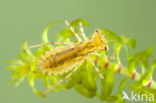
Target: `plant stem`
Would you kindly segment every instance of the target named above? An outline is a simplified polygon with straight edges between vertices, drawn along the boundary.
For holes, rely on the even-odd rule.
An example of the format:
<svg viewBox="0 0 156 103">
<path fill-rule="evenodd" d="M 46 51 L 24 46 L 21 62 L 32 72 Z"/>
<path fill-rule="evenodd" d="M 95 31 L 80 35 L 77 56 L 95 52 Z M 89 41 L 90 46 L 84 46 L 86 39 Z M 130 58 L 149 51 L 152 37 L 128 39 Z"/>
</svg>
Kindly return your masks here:
<svg viewBox="0 0 156 103">
<path fill-rule="evenodd" d="M 127 67 L 123 67 L 120 72 L 120 73 L 129 77 L 131 77 L 131 76 L 128 72 L 128 68 Z M 155 89 L 156 89 L 156 81 L 153 80 L 151 86 L 150 84 L 150 88 Z M 141 74 L 137 73 L 137 74 L 134 79 L 134 80 L 139 81 L 141 78 Z M 149 79 L 149 81 L 150 81 L 150 80 Z"/>
</svg>

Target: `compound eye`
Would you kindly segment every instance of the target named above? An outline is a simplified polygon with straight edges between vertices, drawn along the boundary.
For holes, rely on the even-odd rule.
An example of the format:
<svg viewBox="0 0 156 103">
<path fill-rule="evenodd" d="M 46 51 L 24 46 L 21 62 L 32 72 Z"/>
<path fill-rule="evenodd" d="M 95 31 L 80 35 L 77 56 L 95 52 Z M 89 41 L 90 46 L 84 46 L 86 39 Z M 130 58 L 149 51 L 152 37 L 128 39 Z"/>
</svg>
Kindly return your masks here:
<svg viewBox="0 0 156 103">
<path fill-rule="evenodd" d="M 104 46 L 104 50 L 107 51 L 109 50 L 108 46 Z"/>
</svg>

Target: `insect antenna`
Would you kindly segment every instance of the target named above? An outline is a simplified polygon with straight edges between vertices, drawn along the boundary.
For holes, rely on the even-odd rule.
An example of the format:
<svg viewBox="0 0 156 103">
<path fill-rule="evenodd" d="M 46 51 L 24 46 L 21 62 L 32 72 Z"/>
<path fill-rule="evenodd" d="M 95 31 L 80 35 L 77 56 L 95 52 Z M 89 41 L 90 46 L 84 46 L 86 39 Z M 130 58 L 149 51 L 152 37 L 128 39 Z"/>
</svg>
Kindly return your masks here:
<svg viewBox="0 0 156 103">
<path fill-rule="evenodd" d="M 32 45 L 34 46 L 30 46 L 26 49 L 29 49 L 39 47 L 49 45 L 57 45 L 55 44 L 59 45 L 58 44 L 68 45 L 70 43 L 64 42 L 51 42 L 43 44 Z"/>
<path fill-rule="evenodd" d="M 81 33 L 85 41 L 86 40 L 88 39 L 85 34 L 84 31 L 83 26 L 81 21 L 79 24 Z"/>
<path fill-rule="evenodd" d="M 66 19 L 65 23 L 71 30 L 74 34 L 75 36 L 78 40 L 79 42 L 83 41 L 81 39 L 75 31 L 74 29 Z"/>
</svg>

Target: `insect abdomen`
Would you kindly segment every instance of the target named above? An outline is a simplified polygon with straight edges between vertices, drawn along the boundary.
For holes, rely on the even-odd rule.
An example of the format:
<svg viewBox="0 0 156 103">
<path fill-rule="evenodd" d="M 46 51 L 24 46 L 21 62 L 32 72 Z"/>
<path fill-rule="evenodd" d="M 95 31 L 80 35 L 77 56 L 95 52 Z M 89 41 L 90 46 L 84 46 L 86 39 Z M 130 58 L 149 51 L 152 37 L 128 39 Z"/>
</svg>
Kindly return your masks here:
<svg viewBox="0 0 156 103">
<path fill-rule="evenodd" d="M 89 41 L 86 42 L 82 42 L 77 44 L 72 47 L 62 47 L 55 49 L 52 50 L 45 54 L 41 59 L 39 64 L 42 69 L 47 73 L 56 74 L 54 75 L 61 74 L 70 70 L 71 69 L 82 60 L 90 53 L 94 51 L 94 49 L 92 45 L 91 47 L 91 42 L 87 42 Z"/>
</svg>

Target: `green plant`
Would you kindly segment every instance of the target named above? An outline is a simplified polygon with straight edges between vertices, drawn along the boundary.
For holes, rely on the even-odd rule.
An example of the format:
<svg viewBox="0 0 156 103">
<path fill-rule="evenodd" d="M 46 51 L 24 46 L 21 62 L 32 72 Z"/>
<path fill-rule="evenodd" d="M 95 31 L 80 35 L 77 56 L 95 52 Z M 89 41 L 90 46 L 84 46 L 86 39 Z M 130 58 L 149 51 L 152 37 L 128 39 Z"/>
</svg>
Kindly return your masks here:
<svg viewBox="0 0 156 103">
<path fill-rule="evenodd" d="M 152 78 L 154 70 L 156 67 L 156 61 L 155 59 L 150 67 L 149 63 L 149 59 L 152 53 L 153 47 L 148 48 L 140 52 L 133 54 L 129 53 L 129 51 L 134 49 L 136 44 L 135 39 L 131 38 L 127 38 L 124 36 L 119 36 L 115 33 L 107 29 L 102 29 L 101 31 L 105 36 L 108 41 L 113 41 L 108 44 L 111 50 L 115 52 L 115 56 L 116 60 L 107 60 L 106 58 L 93 56 L 92 57 L 95 61 L 97 66 L 100 70 L 104 77 L 104 79 L 98 78 L 98 74 L 94 71 L 94 66 L 92 66 L 90 62 L 86 61 L 82 64 L 78 70 L 67 80 L 62 84 L 56 87 L 52 92 L 57 92 L 63 89 L 69 89 L 74 88 L 77 92 L 86 97 L 91 98 L 96 96 L 102 101 L 106 101 L 111 102 L 115 101 L 118 103 L 122 103 L 126 102 L 122 98 L 122 92 L 127 82 L 131 81 L 130 88 L 135 91 L 139 91 L 142 93 L 152 93 L 156 97 L 156 83 Z M 32 87 L 34 93 L 42 97 L 45 97 L 45 94 L 38 89 L 37 90 L 34 82 L 40 80 L 44 82 L 45 88 L 48 88 L 57 83 L 59 79 L 64 77 L 66 74 L 59 76 L 51 76 L 43 74 L 42 71 L 38 70 L 37 63 L 38 65 L 38 60 L 44 53 L 52 48 L 57 47 L 54 45 L 46 45 L 39 48 L 33 53 L 28 48 L 28 43 L 29 42 L 25 41 L 22 46 L 22 52 L 18 56 L 18 60 L 8 60 L 8 64 L 7 68 L 12 70 L 12 76 L 11 83 L 15 83 L 15 87 L 18 87 L 23 80 L 27 78 L 30 86 Z M 70 38 L 74 36 L 72 32 L 67 28 L 63 30 L 56 34 L 57 41 L 74 42 Z M 115 73 L 119 73 L 128 76 L 121 81 L 118 89 L 118 93 L 112 95 L 112 91 L 114 86 L 114 79 Z M 47 35 L 48 30 L 53 24 L 58 23 L 62 23 L 59 21 L 55 21 L 50 23 L 45 29 L 42 36 L 42 43 L 44 44 L 49 42 Z M 81 32 L 77 28 L 81 21 L 85 26 L 89 26 L 88 22 L 82 19 L 77 19 L 71 22 L 71 26 L 79 33 Z M 122 49 L 127 55 L 127 66 L 122 65 L 120 58 Z M 107 56 L 109 52 L 103 52 L 99 51 L 100 54 Z M 97 80 L 100 80 L 100 85 L 102 86 L 97 85 Z M 139 72 L 137 69 L 139 66 L 141 69 Z M 57 46 L 62 46 L 61 44 Z M 99 93 L 99 89 L 101 89 L 100 91 Z"/>
</svg>

